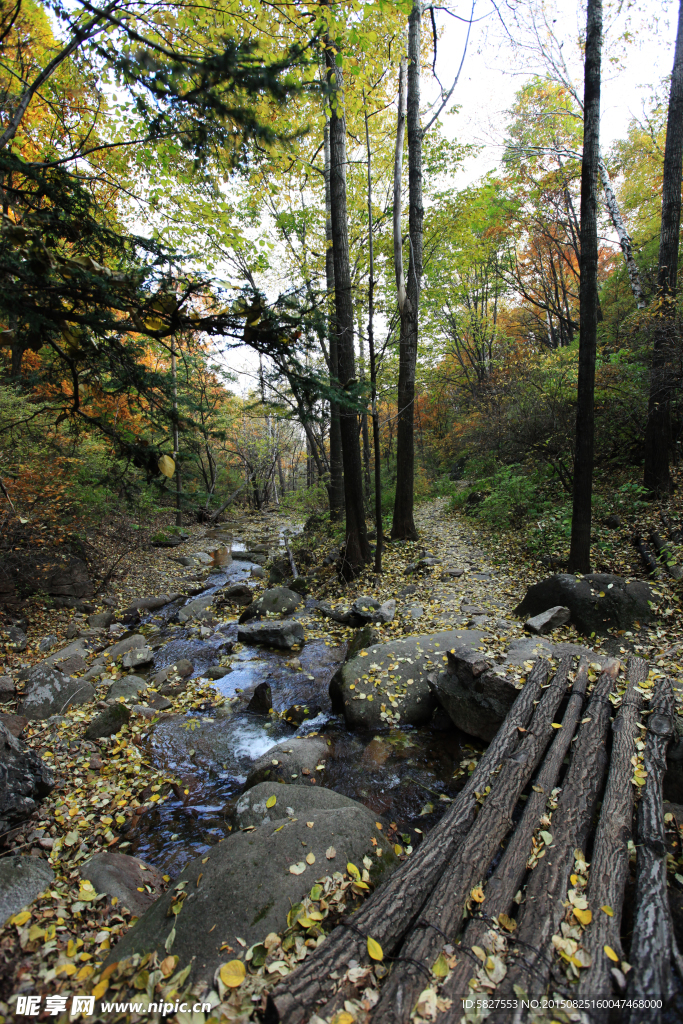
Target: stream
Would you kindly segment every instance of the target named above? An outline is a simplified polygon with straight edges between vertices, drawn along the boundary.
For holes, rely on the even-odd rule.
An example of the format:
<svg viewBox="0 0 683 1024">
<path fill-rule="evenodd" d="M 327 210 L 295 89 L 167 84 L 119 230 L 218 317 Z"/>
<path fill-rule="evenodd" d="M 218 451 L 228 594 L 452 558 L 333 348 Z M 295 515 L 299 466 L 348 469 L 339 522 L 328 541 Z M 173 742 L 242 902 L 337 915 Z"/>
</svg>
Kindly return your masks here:
<svg viewBox="0 0 683 1024">
<path fill-rule="evenodd" d="M 246 699 L 162 718 L 146 733 L 145 758 L 161 772 L 181 780 L 183 801 L 171 793 L 164 803 L 141 817 L 140 823 L 126 835 L 130 852 L 175 877 L 190 861 L 230 834 L 232 803 L 243 790 L 253 762 L 278 743 L 299 736 L 324 735 L 329 745 L 325 770 L 318 776 L 320 783 L 362 803 L 418 842 L 442 815 L 464 778 L 453 779 L 461 761 L 475 750 L 470 739 L 456 729 L 398 727 L 375 733 L 350 732 L 341 716 L 333 714 L 328 691 L 331 678 L 345 658 L 346 644 L 332 646 L 319 638 L 306 642 L 298 653 L 244 645 L 229 656 L 230 672 L 213 683 L 218 693 L 231 699 L 265 681 L 271 687 L 273 714 L 249 713 Z M 143 625 L 156 627 L 147 637 L 155 649 L 154 672 L 187 657 L 194 665 L 193 677 L 201 676 L 210 665 L 215 665 L 237 636 L 237 615 L 222 620 L 203 637 L 193 628 L 173 622 L 183 601 L 179 601 L 144 619 Z M 254 562 L 234 559 L 212 574 L 203 590 L 188 600 L 215 593 L 225 586 L 248 581 Z M 298 728 L 282 716 L 294 705 L 309 709 L 309 718 Z M 245 543 L 232 539 L 232 555 L 245 551 Z"/>
</svg>

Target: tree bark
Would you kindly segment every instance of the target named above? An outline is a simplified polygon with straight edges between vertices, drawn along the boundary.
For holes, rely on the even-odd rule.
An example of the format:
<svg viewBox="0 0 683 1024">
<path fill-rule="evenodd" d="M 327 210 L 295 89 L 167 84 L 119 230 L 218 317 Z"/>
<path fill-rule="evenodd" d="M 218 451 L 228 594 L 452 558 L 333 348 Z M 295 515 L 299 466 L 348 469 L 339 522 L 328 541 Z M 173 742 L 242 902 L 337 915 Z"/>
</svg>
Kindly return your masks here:
<svg viewBox="0 0 683 1024">
<path fill-rule="evenodd" d="M 671 79 L 664 160 L 662 211 L 658 273 L 658 297 L 661 315 L 655 329 L 650 374 L 650 386 L 645 444 L 644 485 L 654 495 L 669 493 L 673 486 L 669 470 L 669 460 L 672 440 L 670 403 L 673 386 L 673 376 L 671 364 L 672 333 L 677 285 L 678 259 L 681 212 L 681 181 L 683 166 L 683 0 L 680 1 L 674 62 Z"/>
<path fill-rule="evenodd" d="M 355 385 L 354 316 L 349 254 L 346 189 L 346 128 L 342 105 L 343 101 L 341 69 L 336 66 L 333 48 L 328 44 L 325 53 L 328 81 L 334 90 L 330 120 L 330 190 L 335 288 L 335 319 L 333 332 L 337 341 L 339 383 L 345 391 Z M 344 579 L 349 580 L 357 576 L 371 556 L 366 530 L 363 497 L 362 466 L 357 423 L 357 412 L 349 401 L 340 406 L 340 429 L 342 448 L 346 521 L 344 553 L 341 562 L 340 573 Z"/>
<path fill-rule="evenodd" d="M 338 345 L 332 309 L 335 285 L 331 207 L 329 122 L 326 122 L 324 130 L 324 167 L 326 226 L 326 257 L 325 262 L 328 303 L 330 382 L 332 388 L 338 387 Z M 343 456 L 342 456 L 339 406 L 338 402 L 330 401 L 330 512 L 333 519 L 340 518 L 344 508 Z"/>
<path fill-rule="evenodd" d="M 423 261 L 422 143 L 423 133 L 420 117 L 420 53 L 422 8 L 419 0 L 414 5 L 409 18 L 408 36 L 407 111 L 408 155 L 409 165 L 409 235 L 410 247 L 406 295 L 401 317 L 399 361 L 397 436 L 397 473 L 392 538 L 415 540 L 418 536 L 413 517 L 414 497 L 414 417 L 415 383 L 418 337 L 418 320 Z"/>
<path fill-rule="evenodd" d="M 617 233 L 626 265 L 632 292 L 638 309 L 642 309 L 646 305 L 639 268 L 633 255 L 632 241 L 623 219 L 615 194 L 612 188 L 610 177 L 602 156 L 599 156 L 598 166 L 607 208 L 613 225 Z"/>
<path fill-rule="evenodd" d="M 377 406 L 377 369 L 374 342 L 374 240 L 372 206 L 372 155 L 370 143 L 368 113 L 365 107 L 365 127 L 367 158 L 367 194 L 368 216 L 369 264 L 368 299 L 368 343 L 370 370 L 372 422 L 373 430 L 374 460 L 374 491 L 376 542 L 374 568 L 375 573 L 382 573 L 383 533 L 381 489 L 381 469 L 379 423 L 379 416 Z"/>
<path fill-rule="evenodd" d="M 594 394 L 598 315 L 599 311 L 598 278 L 597 190 L 598 180 L 602 28 L 602 0 L 588 0 L 585 59 L 584 104 L 584 138 L 581 183 L 580 268 L 580 332 L 572 521 L 569 572 L 590 573 L 590 543 L 592 512 L 592 486 L 594 455 Z"/>
<path fill-rule="evenodd" d="M 351 957 L 367 963 L 367 936 L 375 937 L 387 954 L 391 954 L 408 931 L 472 823 L 476 807 L 476 794 L 485 788 L 492 773 L 518 746 L 521 735 L 519 730 L 526 727 L 533 714 L 535 703 L 547 678 L 549 667 L 547 662 L 538 661 L 532 670 L 515 703 L 466 784 L 445 815 L 415 852 L 366 903 L 353 917 L 354 929 L 338 926 L 324 943 L 295 972 L 275 988 L 275 1000 L 282 1024 L 301 1024 L 314 1008 L 321 1016 L 333 1016 L 319 1005 L 334 1000 L 337 983 L 330 975 L 338 970 L 344 971 Z"/>
</svg>

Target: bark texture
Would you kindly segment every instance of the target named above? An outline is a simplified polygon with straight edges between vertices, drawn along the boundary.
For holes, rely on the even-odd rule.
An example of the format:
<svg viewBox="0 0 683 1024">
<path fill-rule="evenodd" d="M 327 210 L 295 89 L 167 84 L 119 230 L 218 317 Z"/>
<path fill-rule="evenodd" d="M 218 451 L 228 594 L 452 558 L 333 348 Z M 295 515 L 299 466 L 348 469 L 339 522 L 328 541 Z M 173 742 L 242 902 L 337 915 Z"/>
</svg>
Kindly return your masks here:
<svg viewBox="0 0 683 1024">
<path fill-rule="evenodd" d="M 580 333 L 572 521 L 569 572 L 590 573 L 590 548 L 592 485 L 594 454 L 594 393 L 598 319 L 599 315 L 598 274 L 597 191 L 598 182 L 602 28 L 602 0 L 588 0 L 585 58 L 584 101 L 584 140 L 581 181 L 580 288 Z"/>
<path fill-rule="evenodd" d="M 634 257 L 632 241 L 619 207 L 604 160 L 600 156 L 598 166 L 607 208 L 613 225 L 617 233 L 627 269 L 632 292 L 638 308 L 644 308 L 646 304 L 639 269 Z"/>
<path fill-rule="evenodd" d="M 329 364 L 330 382 L 333 388 L 338 386 L 338 348 L 333 309 L 335 286 L 331 202 L 330 171 L 330 150 L 329 123 L 326 123 L 324 131 L 324 161 L 326 216 L 326 282 L 329 310 L 328 320 L 329 326 Z M 343 457 L 342 455 L 339 403 L 330 402 L 330 481 L 329 490 L 330 510 L 333 518 L 339 518 L 344 510 Z"/>
</svg>

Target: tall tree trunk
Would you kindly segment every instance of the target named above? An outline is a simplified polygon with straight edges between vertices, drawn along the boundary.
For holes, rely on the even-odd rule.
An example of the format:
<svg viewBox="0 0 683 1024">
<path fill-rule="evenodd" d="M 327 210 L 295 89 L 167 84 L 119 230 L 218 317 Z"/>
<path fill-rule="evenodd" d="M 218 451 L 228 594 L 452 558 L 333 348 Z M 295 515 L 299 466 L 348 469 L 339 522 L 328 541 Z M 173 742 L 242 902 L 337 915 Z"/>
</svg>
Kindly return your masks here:
<svg viewBox="0 0 683 1024">
<path fill-rule="evenodd" d="M 369 508 L 371 501 L 370 449 L 367 411 L 365 405 L 361 414 L 361 428 L 365 503 Z M 365 351 L 362 329 L 362 310 L 359 309 L 358 323 L 359 351 L 359 362 L 360 376 L 365 388 L 367 379 Z"/>
<path fill-rule="evenodd" d="M 382 573 L 383 532 L 381 492 L 381 462 L 379 424 L 379 417 L 377 405 L 377 368 L 374 341 L 374 243 L 372 205 L 372 178 L 371 153 L 367 107 L 365 113 L 365 127 L 367 158 L 367 193 L 368 215 L 369 263 L 368 302 L 368 343 L 370 370 L 374 458 L 375 514 L 376 536 L 376 544 L 374 568 L 375 573 Z"/>
<path fill-rule="evenodd" d="M 330 189 L 335 288 L 335 313 L 334 332 L 337 342 L 339 384 L 346 391 L 355 385 L 354 317 L 349 253 L 346 190 L 346 128 L 342 105 L 343 101 L 341 69 L 336 66 L 334 48 L 328 43 L 325 52 L 328 81 L 334 91 L 331 98 L 330 137 Z M 346 520 L 345 545 L 340 571 L 343 578 L 349 581 L 359 573 L 371 556 L 366 530 L 363 500 L 362 468 L 356 411 L 350 403 L 340 405 L 340 430 L 342 447 Z"/>
<path fill-rule="evenodd" d="M 594 393 L 598 319 L 599 313 L 597 207 L 598 184 L 602 29 L 602 0 L 588 0 L 586 38 L 584 92 L 584 138 L 581 181 L 580 270 L 580 331 L 575 455 L 573 487 L 573 506 L 569 572 L 590 572 L 590 547 L 593 464 L 594 460 Z"/>
<path fill-rule="evenodd" d="M 414 497 L 414 412 L 416 364 L 417 356 L 419 303 L 422 273 L 423 235 L 422 170 L 422 128 L 420 118 L 420 77 L 421 3 L 417 0 L 410 15 L 408 33 L 407 118 L 409 176 L 409 231 L 410 251 L 404 303 L 401 318 L 399 359 L 397 441 L 397 473 L 392 538 L 414 539 L 418 536 L 413 517 Z"/>
<path fill-rule="evenodd" d="M 681 208 L 681 181 L 683 166 L 683 0 L 680 2 L 674 62 L 671 78 L 663 175 L 663 191 L 658 274 L 658 300 L 660 305 L 658 321 L 655 331 L 650 376 L 650 387 L 645 444 L 644 485 L 652 494 L 663 494 L 672 491 L 669 463 L 671 444 L 671 417 L 670 408 L 673 379 L 671 360 L 677 279 Z"/>
<path fill-rule="evenodd" d="M 603 159 L 600 157 L 598 166 L 608 212 L 618 236 L 626 264 L 632 291 L 638 308 L 645 308 L 645 301 L 639 269 L 633 255 L 632 241 L 625 224 L 613 189 L 608 171 Z"/>
<path fill-rule="evenodd" d="M 326 221 L 326 279 L 328 302 L 330 380 L 332 387 L 338 386 L 338 345 L 332 308 L 335 285 L 331 208 L 330 171 L 330 152 L 329 121 L 324 127 L 324 170 Z M 339 403 L 330 402 L 330 511 L 333 519 L 339 519 L 344 509 L 343 463 L 341 441 Z"/>
</svg>

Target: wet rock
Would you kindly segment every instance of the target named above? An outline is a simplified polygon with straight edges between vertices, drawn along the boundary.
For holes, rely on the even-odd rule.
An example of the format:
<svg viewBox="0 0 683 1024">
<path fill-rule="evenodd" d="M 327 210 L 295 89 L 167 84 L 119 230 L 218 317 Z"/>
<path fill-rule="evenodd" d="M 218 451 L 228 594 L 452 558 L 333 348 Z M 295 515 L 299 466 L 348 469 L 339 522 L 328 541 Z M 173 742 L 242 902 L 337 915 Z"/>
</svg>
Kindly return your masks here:
<svg viewBox="0 0 683 1024">
<path fill-rule="evenodd" d="M 46 797 L 54 787 L 54 778 L 52 772 L 38 755 L 32 750 L 28 748 L 4 726 L 0 723 L 0 835 L 11 827 L 30 817 L 37 808 L 39 801 Z M 5 859 L 0 858 L 0 864 Z"/>
<path fill-rule="evenodd" d="M 303 785 L 309 784 L 309 780 L 320 776 L 322 769 L 317 772 L 317 766 L 325 763 L 329 754 L 328 742 L 322 737 L 308 737 L 306 738 L 294 738 L 276 745 L 255 761 L 246 781 L 246 789 L 250 788 L 264 781 Z"/>
<path fill-rule="evenodd" d="M 308 786 L 286 785 L 269 781 L 256 785 L 241 795 L 236 801 L 233 818 L 234 827 L 241 829 L 251 826 L 259 826 L 269 822 L 319 811 L 358 806 L 356 801 L 332 790 L 317 786 Z M 274 795 L 276 799 L 274 805 L 267 807 L 267 803 Z"/>
<path fill-rule="evenodd" d="M 302 603 L 301 595 L 286 587 L 276 587 L 267 590 L 246 610 L 252 613 L 247 617 L 251 619 L 268 615 L 291 615 Z"/>
<path fill-rule="evenodd" d="M 159 688 L 159 692 L 163 697 L 170 698 L 177 697 L 187 689 L 188 684 L 188 680 L 181 680 L 179 681 L 165 684 Z"/>
<path fill-rule="evenodd" d="M 39 643 L 39 650 L 42 652 L 46 652 L 50 650 L 58 644 L 59 642 L 58 638 L 55 635 L 44 637 Z"/>
<path fill-rule="evenodd" d="M 145 636 L 139 634 L 135 634 L 124 638 L 107 649 L 105 653 L 109 656 L 110 660 L 114 661 L 118 657 L 133 649 L 145 647 L 147 643 Z"/>
<path fill-rule="evenodd" d="M 365 623 L 360 619 L 347 607 L 343 608 L 335 608 L 325 601 L 316 601 L 311 604 L 312 610 L 318 610 L 324 616 L 343 625 L 350 626 L 357 629 Z"/>
<path fill-rule="evenodd" d="M 154 655 L 151 648 L 146 646 L 127 651 L 123 656 L 122 663 L 124 668 L 129 669 L 137 669 L 149 665 L 153 660 Z"/>
<path fill-rule="evenodd" d="M 319 705 L 311 704 L 304 705 L 294 704 L 284 712 L 284 719 L 289 723 L 298 727 L 306 721 L 315 718 L 322 710 Z"/>
<path fill-rule="evenodd" d="M 172 703 L 166 696 L 159 693 L 148 690 L 145 694 L 145 698 L 147 705 L 156 711 L 165 711 L 172 707 Z"/>
<path fill-rule="evenodd" d="M 9 918 L 28 905 L 52 883 L 55 873 L 45 860 L 35 857 L 11 856 L 0 858 L 0 924 L 4 924 Z"/>
<path fill-rule="evenodd" d="M 194 965 L 188 981 L 211 983 L 216 970 L 227 958 L 221 947 L 228 942 L 236 951 L 241 949 L 237 936 L 249 946 L 264 939 L 269 932 L 283 932 L 288 912 L 311 888 L 316 879 L 333 870 L 344 870 L 348 861 L 361 865 L 364 854 L 372 855 L 371 880 L 376 886 L 397 864 L 393 851 L 375 825 L 377 816 L 360 805 L 351 806 L 310 812 L 314 827 L 309 829 L 303 817 L 285 823 L 277 832 L 269 822 L 252 831 L 235 833 L 188 865 L 182 872 L 179 881 L 186 881 L 187 896 L 174 924 L 176 934 L 172 949 L 182 963 Z M 112 960 L 120 960 L 133 954 L 155 951 L 165 957 L 165 944 L 173 922 L 167 915 L 175 890 L 159 898 L 114 948 L 110 956 Z M 370 842 L 375 840 L 384 853 L 379 858 Z M 304 866 L 300 874 L 290 872 L 290 866 L 300 864 Z M 334 859 L 328 860 L 325 853 L 332 847 L 336 850 Z M 305 859 L 311 853 L 316 862 L 309 866 Z"/>
<path fill-rule="evenodd" d="M 194 664 L 189 659 L 181 658 L 175 664 L 175 670 L 180 678 L 188 678 L 194 670 Z"/>
<path fill-rule="evenodd" d="M 84 733 L 84 739 L 93 740 L 114 735 L 125 725 L 129 722 L 131 715 L 130 711 L 124 704 L 116 703 L 106 708 L 90 722 Z"/>
<path fill-rule="evenodd" d="M 25 651 L 28 645 L 28 640 L 23 630 L 15 626 L 10 626 L 5 628 L 5 632 L 7 639 L 7 645 L 17 652 L 21 652 Z"/>
<path fill-rule="evenodd" d="M 214 601 L 213 595 L 208 595 L 190 601 L 179 610 L 178 615 L 179 622 L 186 622 L 192 619 L 204 617 L 209 613 Z"/>
<path fill-rule="evenodd" d="M 287 620 L 279 622 L 261 622 L 251 625 L 241 625 L 238 629 L 238 641 L 249 644 L 262 644 L 285 649 L 289 649 L 304 642 L 304 630 L 300 623 Z"/>
<path fill-rule="evenodd" d="M 202 674 L 207 678 L 215 680 L 220 679 L 229 674 L 232 670 L 231 666 L 225 666 L 215 665 L 210 667 Z"/>
<path fill-rule="evenodd" d="M 123 614 L 127 617 L 142 612 L 159 610 L 171 602 L 178 599 L 180 595 L 176 593 L 172 593 L 151 597 L 144 598 L 130 604 L 125 610 Z"/>
<path fill-rule="evenodd" d="M 118 907 L 125 907 L 139 917 L 154 903 L 164 886 L 162 874 L 158 869 L 135 857 L 115 852 L 105 852 L 97 854 L 83 864 L 80 872 L 81 878 L 89 880 L 93 885 L 97 893 L 106 893 L 109 898 L 118 898 Z M 151 893 L 146 890 L 146 885 L 152 889 Z"/>
<path fill-rule="evenodd" d="M 449 652 L 447 669 L 434 674 L 431 681 L 432 689 L 441 706 L 446 710 L 454 725 L 471 736 L 490 741 L 495 735 L 519 693 L 513 682 L 493 671 L 491 664 L 478 652 L 469 647 L 455 648 L 455 653 Z"/>
<path fill-rule="evenodd" d="M 578 630 L 586 634 L 594 632 L 600 634 L 611 628 L 627 629 L 636 621 L 642 623 L 649 622 L 654 616 L 653 606 L 656 602 L 656 596 L 649 584 L 639 581 L 628 583 L 619 577 L 608 574 L 588 574 L 581 578 L 567 573 L 554 575 L 528 588 L 527 593 L 514 612 L 520 616 L 533 616 L 559 605 L 569 608 L 572 622 Z"/>
<path fill-rule="evenodd" d="M 538 635 L 548 633 L 557 628 L 568 623 L 570 618 L 570 609 L 560 605 L 548 609 L 528 619 L 524 624 L 527 631 Z"/>
<path fill-rule="evenodd" d="M 352 639 L 348 644 L 345 661 L 349 661 L 353 658 L 362 650 L 370 647 L 378 642 L 380 638 L 379 633 L 369 625 L 365 625 L 357 630 Z"/>
<path fill-rule="evenodd" d="M 11 714 L 6 714 L 2 713 L 0 716 L 0 723 L 15 737 L 20 737 L 25 728 L 28 723 L 28 719 L 23 716 Z"/>
<path fill-rule="evenodd" d="M 250 605 L 253 601 L 253 590 L 244 584 L 236 584 L 221 591 L 221 598 L 230 603 L 241 605 Z"/>
<path fill-rule="evenodd" d="M 330 695 L 335 712 L 344 714 L 347 725 L 352 728 L 376 729 L 397 722 L 410 725 L 426 724 L 430 721 L 436 702 L 427 678 L 429 674 L 442 667 L 446 652 L 459 645 L 478 643 L 482 635 L 479 631 L 451 630 L 430 635 L 409 637 L 372 646 L 345 664 L 334 676 L 330 685 Z"/>
<path fill-rule="evenodd" d="M 88 618 L 88 622 L 91 627 L 104 628 L 108 628 L 112 623 L 114 619 L 114 614 L 110 611 L 105 611 L 103 612 L 91 614 Z"/>
<path fill-rule="evenodd" d="M 133 674 L 118 679 L 111 685 L 107 693 L 107 700 L 117 700 L 122 697 L 126 699 L 137 696 L 147 690 L 149 682 L 140 676 Z"/>
<path fill-rule="evenodd" d="M 44 720 L 55 714 L 61 714 L 69 707 L 89 702 L 95 699 L 95 691 L 91 684 L 66 675 L 55 668 L 40 665 L 30 670 L 18 712 L 31 720 Z"/>
<path fill-rule="evenodd" d="M 0 676 L 0 699 L 4 700 L 15 693 L 16 687 L 13 678 L 7 675 L 8 676 Z"/>
<path fill-rule="evenodd" d="M 272 709 L 272 694 L 270 685 L 266 682 L 261 682 L 255 688 L 252 696 L 247 707 L 247 711 L 255 714 L 264 715 L 268 715 Z"/>
</svg>

